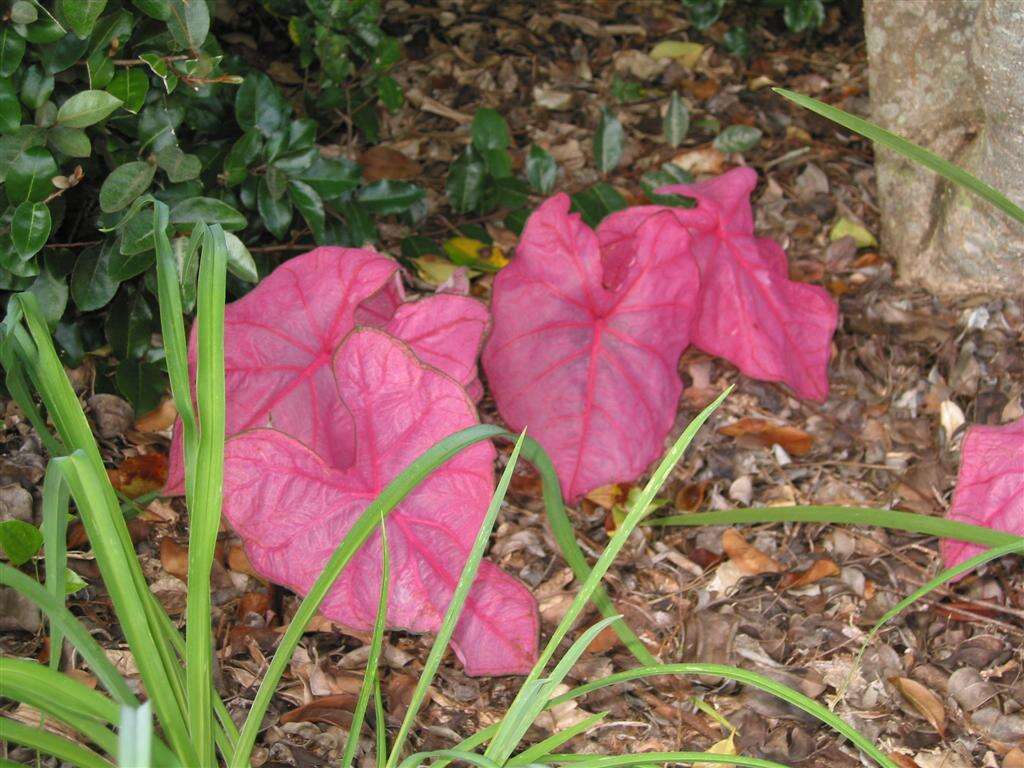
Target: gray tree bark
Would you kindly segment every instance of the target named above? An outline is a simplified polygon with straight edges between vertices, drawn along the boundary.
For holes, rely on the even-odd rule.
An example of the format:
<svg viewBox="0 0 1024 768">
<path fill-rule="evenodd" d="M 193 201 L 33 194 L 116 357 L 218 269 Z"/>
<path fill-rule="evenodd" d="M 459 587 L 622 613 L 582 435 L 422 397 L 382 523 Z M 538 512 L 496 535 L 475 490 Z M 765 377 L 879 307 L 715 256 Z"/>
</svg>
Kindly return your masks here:
<svg viewBox="0 0 1024 768">
<path fill-rule="evenodd" d="M 1018 205 L 1024 205 L 1024 0 L 866 0 L 865 12 L 872 118 L 876 123 L 952 161 L 1005 194 Z M 1024 293 L 1024 228 L 987 202 L 890 151 L 876 146 L 876 172 L 882 215 L 882 248 L 897 261 L 901 281 L 922 285 L 935 293 Z"/>
</svg>

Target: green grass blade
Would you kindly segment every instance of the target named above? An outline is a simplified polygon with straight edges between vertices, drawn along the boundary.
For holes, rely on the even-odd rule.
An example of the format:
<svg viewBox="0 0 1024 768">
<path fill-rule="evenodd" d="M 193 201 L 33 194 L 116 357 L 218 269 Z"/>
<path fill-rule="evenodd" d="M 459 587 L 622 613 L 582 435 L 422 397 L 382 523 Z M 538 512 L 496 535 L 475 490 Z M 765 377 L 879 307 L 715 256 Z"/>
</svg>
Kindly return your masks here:
<svg viewBox="0 0 1024 768">
<path fill-rule="evenodd" d="M 578 545 L 572 524 L 565 511 L 560 485 L 552 462 L 540 444 L 528 438 L 523 450 L 523 456 L 536 468 L 542 479 L 543 499 L 551 530 L 564 558 L 578 580 L 583 583 L 590 574 L 590 568 L 584 554 Z M 624 620 L 620 619 L 613 623 L 612 627 L 625 646 L 642 665 L 659 663 Z M 602 586 L 598 585 L 590 598 L 604 617 L 616 616 L 618 612 Z"/>
<path fill-rule="evenodd" d="M 137 768 L 141 766 L 147 766 L 151 765 L 152 739 L 152 718 L 150 704 L 147 702 L 138 708 L 126 707 L 121 708 L 117 748 L 118 768 Z"/>
<path fill-rule="evenodd" d="M 756 524 L 774 522 L 805 522 L 875 526 L 965 541 L 989 547 L 1024 541 L 1024 538 L 1005 532 L 952 520 L 892 510 L 824 505 L 753 508 L 668 516 L 646 520 L 645 525 L 660 526 L 680 525 L 686 526 Z"/>
<path fill-rule="evenodd" d="M 527 678 L 527 682 L 538 679 L 541 675 L 562 641 L 570 630 L 635 527 L 646 514 L 653 499 L 700 428 L 731 391 L 730 387 L 693 419 L 667 453 L 657 468 L 585 580 L 565 615 L 554 632 L 533 670 Z M 495 754 L 492 744 L 485 754 L 492 758 Z M 517 696 L 513 708 L 521 696 Z M 507 758 L 509 754 L 503 754 L 502 759 Z"/>
<path fill-rule="evenodd" d="M 807 109 L 886 147 L 923 166 L 983 198 L 1020 223 L 1024 223 L 1024 211 L 1000 192 L 959 167 L 930 151 L 896 135 L 870 122 L 813 98 L 782 88 L 772 88 L 774 92 Z"/>
<path fill-rule="evenodd" d="M 77 618 L 66 608 L 62 599 L 56 599 L 38 582 L 5 563 L 0 563 L 0 584 L 14 589 L 41 609 L 52 623 L 60 627 L 66 638 L 76 649 L 103 686 L 118 704 L 138 705 L 138 700 L 106 655 L 102 648 Z"/>
<path fill-rule="evenodd" d="M 588 731 L 607 716 L 609 712 L 601 712 L 589 716 L 578 723 L 556 732 L 512 758 L 505 763 L 506 768 L 516 768 L 546 761 L 551 753 L 573 738 Z"/>
<path fill-rule="evenodd" d="M 590 627 L 577 638 L 558 662 L 549 677 L 527 681 L 505 715 L 486 753 L 490 757 L 503 763 L 507 760 L 546 705 L 555 690 L 599 633 L 619 617 L 606 617 Z"/>
<path fill-rule="evenodd" d="M 49 755 L 73 764 L 78 768 L 114 768 L 112 764 L 94 751 L 63 737 L 39 728 L 34 728 L 24 725 L 0 714 L 0 740 L 28 747 L 42 754 Z"/>
<path fill-rule="evenodd" d="M 701 763 L 706 766 L 728 765 L 747 766 L 751 768 L 789 768 L 789 766 L 765 759 L 736 755 L 722 755 L 710 753 L 685 751 L 686 752 L 652 752 L 630 755 L 621 755 L 598 757 L 591 755 L 552 755 L 549 761 L 558 764 L 573 764 L 585 762 L 587 768 L 617 768 L 621 766 L 644 766 L 661 763 Z"/>
<path fill-rule="evenodd" d="M 419 678 L 404 719 L 392 745 L 387 766 L 394 766 L 400 757 L 400 753 L 451 639 L 490 539 L 491 533 L 519 457 L 525 436 L 525 431 L 519 435 L 507 464 L 500 478 L 457 584 L 441 625 Z"/>
<path fill-rule="evenodd" d="M 51 461 L 47 466 L 44 478 L 42 497 L 42 531 L 44 543 L 45 585 L 51 596 L 62 605 L 66 605 L 66 584 L 67 552 L 66 545 L 69 505 L 69 490 L 58 467 Z M 50 620 L 49 624 L 50 640 L 50 664 L 55 670 L 60 667 L 63 645 L 63 633 L 60 626 Z"/>
<path fill-rule="evenodd" d="M 147 606 L 151 593 L 137 591 L 131 568 L 139 569 L 138 559 L 134 558 L 126 562 L 117 530 L 117 522 L 124 526 L 115 495 L 106 492 L 110 488 L 105 471 L 102 478 L 97 477 L 92 464 L 79 449 L 69 456 L 52 459 L 59 465 L 78 507 L 104 581 L 146 689 L 174 751 L 188 764 L 196 765 L 196 759 L 175 688 L 177 680 L 167 671 L 166 656 L 168 649 L 162 638 L 152 636 Z"/>
<path fill-rule="evenodd" d="M 18 341 L 16 334 L 12 333 L 5 336 L 0 346 L 0 361 L 5 372 L 5 383 L 9 393 L 21 409 L 39 436 L 46 450 L 51 456 L 62 455 L 65 451 L 64 446 L 54 437 L 34 401 L 25 379 L 21 362 L 14 348 Z M 11 303 L 10 308 L 14 308 L 17 304 Z"/>
<path fill-rule="evenodd" d="M 424 765 L 426 760 L 442 758 L 446 761 L 457 760 L 482 768 L 502 768 L 501 764 L 483 756 L 474 753 L 455 750 L 436 750 L 416 753 L 403 760 L 398 768 L 419 768 Z"/>
<path fill-rule="evenodd" d="M 154 205 L 154 236 L 161 331 L 172 393 L 178 413 L 182 420 L 186 442 L 195 443 L 196 423 L 189 378 L 187 340 L 183 318 L 183 312 L 177 267 L 172 247 L 166 233 L 169 214 L 167 206 L 157 201 Z"/>
<path fill-rule="evenodd" d="M 33 661 L 3 657 L 0 660 L 0 696 L 25 703 L 65 723 L 114 755 L 116 748 L 116 737 L 112 732 L 96 729 L 118 723 L 120 707 L 110 698 L 70 677 Z M 161 740 L 153 738 L 153 747 L 156 766 L 162 768 L 180 766 L 179 761 Z"/>
<path fill-rule="evenodd" d="M 390 554 L 386 529 L 381 520 L 380 530 L 381 536 L 382 569 L 378 608 L 370 646 L 366 669 L 346 742 L 342 760 L 342 768 L 349 768 L 354 757 L 368 704 L 378 682 L 378 665 L 383 642 L 387 614 L 390 585 Z"/>
<path fill-rule="evenodd" d="M 68 676 L 33 661 L 0 656 L 0 696 L 29 704 L 43 712 L 49 711 L 50 705 L 55 704 L 71 709 L 84 717 L 91 717 L 109 725 L 117 721 L 119 708 L 116 703 L 99 692 Z"/>
<path fill-rule="evenodd" d="M 489 425 L 477 425 L 460 431 L 443 439 L 418 457 L 384 489 L 355 522 L 336 549 L 297 610 L 280 642 L 257 692 L 239 735 L 230 768 L 247 768 L 258 730 L 280 679 L 305 629 L 340 573 L 381 522 L 383 518 L 432 472 L 462 450 L 481 441 L 508 434 L 503 429 Z"/>
<path fill-rule="evenodd" d="M 376 763 L 379 768 L 384 768 L 388 751 L 387 744 L 387 733 L 386 714 L 384 709 L 379 678 L 375 680 L 374 691 L 375 728 L 376 742 Z"/>
<path fill-rule="evenodd" d="M 212 676 L 212 643 L 210 577 L 221 516 L 225 422 L 224 317 L 227 251 L 223 230 L 218 224 L 205 230 L 200 269 L 197 308 L 198 339 L 197 394 L 200 427 L 197 446 L 185 445 L 186 454 L 192 453 L 195 459 L 186 458 L 186 464 L 195 476 L 186 488 L 190 525 L 188 557 L 188 585 L 186 611 L 186 683 L 190 737 L 198 753 L 200 768 L 214 765 L 213 721 L 211 684 Z"/>
<path fill-rule="evenodd" d="M 685 675 L 689 676 L 704 675 L 715 676 L 752 686 L 771 694 L 814 717 L 845 737 L 883 768 L 899 768 L 869 740 L 824 706 L 803 694 L 762 675 L 736 667 L 707 663 L 675 663 L 633 669 L 611 675 L 605 678 L 576 688 L 552 699 L 549 706 L 554 706 L 606 687 L 633 680 L 662 675 Z"/>
</svg>

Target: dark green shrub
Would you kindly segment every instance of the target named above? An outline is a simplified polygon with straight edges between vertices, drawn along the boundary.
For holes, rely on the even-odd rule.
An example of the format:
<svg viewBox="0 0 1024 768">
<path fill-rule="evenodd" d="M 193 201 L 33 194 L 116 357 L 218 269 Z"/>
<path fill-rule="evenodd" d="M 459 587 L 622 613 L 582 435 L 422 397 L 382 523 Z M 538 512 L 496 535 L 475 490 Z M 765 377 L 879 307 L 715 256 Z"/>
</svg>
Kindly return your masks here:
<svg viewBox="0 0 1024 768">
<path fill-rule="evenodd" d="M 243 293 L 270 266 L 268 257 L 248 248 L 276 241 L 357 245 L 377 239 L 375 217 L 398 214 L 411 221 L 424 215 L 423 190 L 410 183 L 384 180 L 365 185 L 354 161 L 322 155 L 317 145 L 343 126 L 337 119 L 344 115 L 369 143 L 378 139 L 380 108 L 395 109 L 404 101 L 400 88 L 387 73 L 400 58 L 400 44 L 380 29 L 380 3 L 356 0 L 270 0 L 254 23 L 279 30 L 289 60 L 297 61 L 303 82 L 284 88 L 221 46 L 211 3 L 203 0 L 58 0 L 52 5 L 19 0 L 5 4 L 0 54 L 0 290 L 31 290 L 39 299 L 67 362 L 76 364 L 86 352 L 109 348 L 110 355 L 97 355 L 99 389 L 115 387 L 142 412 L 154 406 L 165 387 L 161 349 L 149 342 L 157 328 L 152 217 L 140 204 L 149 195 L 170 206 L 169 232 L 179 259 L 186 309 L 195 297 L 195 249 L 183 235 L 195 222 L 218 223 L 228 232 L 232 295 Z"/>
</svg>

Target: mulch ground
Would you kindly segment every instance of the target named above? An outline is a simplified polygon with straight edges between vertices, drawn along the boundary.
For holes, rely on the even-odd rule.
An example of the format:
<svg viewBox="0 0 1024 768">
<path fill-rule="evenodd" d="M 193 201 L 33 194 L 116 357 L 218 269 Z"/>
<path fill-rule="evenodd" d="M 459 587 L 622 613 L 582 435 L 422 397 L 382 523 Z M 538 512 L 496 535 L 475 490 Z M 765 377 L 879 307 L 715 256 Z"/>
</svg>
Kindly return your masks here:
<svg viewBox="0 0 1024 768">
<path fill-rule="evenodd" d="M 640 201 L 639 176 L 670 159 L 701 174 L 744 163 L 758 170 L 757 229 L 786 246 L 794 278 L 825 284 L 842 306 L 831 366 L 831 397 L 821 405 L 795 399 L 785 388 L 740 377 L 728 363 L 689 350 L 679 365 L 686 384 L 677 429 L 727 383 L 738 386 L 700 435 L 663 492 L 663 513 L 805 503 L 892 507 L 941 516 L 949 505 L 965 424 L 996 424 L 1021 416 L 1024 389 L 1024 311 L 1020 302 L 990 296 L 943 301 L 897 283 L 892 262 L 876 249 L 829 238 L 830 227 L 841 217 L 861 223 L 869 232 L 879 232 L 870 145 L 777 98 L 767 86 L 777 83 L 865 115 L 868 95 L 863 38 L 856 19 L 832 7 L 820 35 L 804 40 L 786 34 L 778 19 L 751 34 L 754 52 L 747 62 L 725 54 L 713 42 L 728 28 L 720 23 L 706 35 L 691 29 L 677 4 L 390 3 L 393 31 L 404 35 L 408 59 L 399 68 L 409 105 L 385 120 L 386 143 L 418 165 L 417 182 L 429 189 L 431 215 L 421 232 L 441 239 L 469 220 L 488 227 L 496 242 L 512 245 L 516 236 L 500 226 L 500 217 L 464 219 L 440 215 L 443 180 L 452 159 L 468 141 L 468 122 L 477 106 L 496 107 L 508 119 L 520 157 L 532 142 L 545 146 L 560 161 L 558 188 L 573 193 L 599 180 L 590 145 L 602 105 L 611 107 L 626 126 L 624 163 L 606 178 L 631 200 Z M 921 536 L 856 527 L 768 524 L 742 530 L 750 560 L 724 555 L 723 536 L 737 543 L 723 528 L 646 528 L 635 534 L 606 580 L 619 609 L 662 661 L 710 661 L 750 668 L 804 692 L 830 707 L 908 767 L 1024 766 L 1024 568 L 1020 560 L 994 563 L 945 590 L 938 590 L 889 625 L 856 667 L 854 659 L 866 631 L 886 610 L 940 569 L 937 541 Z M 543 717 L 530 737 L 541 738 L 590 714 L 607 711 L 601 726 L 568 745 L 586 754 L 703 749 L 720 740 L 722 728 L 690 703 L 699 694 L 734 725 L 741 752 L 799 766 L 833 768 L 862 765 L 855 752 L 827 728 L 765 694 L 713 678 L 632 683 L 589 696 Z M 256 758 L 263 765 L 315 766 L 339 755 L 361 678 L 367 640 L 322 622 L 303 640 L 271 709 Z M 228 532 L 214 580 L 217 675 L 230 710 L 242 718 L 296 599 L 246 573 L 244 555 Z M 517 477 L 489 556 L 531 586 L 549 633 L 565 612 L 577 586 L 545 524 L 538 480 L 525 470 Z M 431 703 L 422 712 L 415 746 L 439 749 L 498 719 L 517 691 L 518 679 L 468 679 L 450 653 L 433 686 Z M 131 523 L 152 588 L 174 617 L 183 611 L 186 520 L 179 502 L 157 501 Z M 15 406 L 7 403 L 1 460 L 2 500 L 8 509 L 38 507 L 44 451 Z M 89 366 L 72 372 L 94 419 L 112 468 L 130 458 L 161 453 L 168 442 L 159 431 L 145 431 L 124 420 L 123 403 L 91 396 Z M 91 584 L 69 601 L 111 653 L 130 672 L 133 666 L 83 538 L 72 535 L 71 566 Z M 431 639 L 390 632 L 382 673 L 389 723 L 398 724 L 425 658 Z M 5 653 L 46 658 L 47 649 L 38 615 L 5 594 L 0 647 Z M 600 553 L 614 524 L 609 508 L 627 487 L 592 495 L 571 512 L 583 550 Z M 571 683 L 598 680 L 635 663 L 609 632 L 600 636 L 571 675 Z M 662 139 L 660 110 L 674 88 L 689 101 L 693 127 L 682 147 L 672 150 Z M 723 155 L 712 147 L 711 122 L 757 125 L 765 134 L 758 147 L 741 155 Z M 709 45 L 693 68 L 654 62 L 646 55 L 656 41 L 688 39 Z M 619 104 L 611 94 L 614 77 L 640 84 L 645 90 L 636 102 Z M 356 158 L 363 148 L 342 128 L 335 150 Z M 142 485 L 159 466 L 159 459 L 129 461 Z M 396 224 L 383 227 L 385 251 L 409 231 Z M 153 415 L 142 427 L 167 428 L 168 413 Z M 474 282 L 474 293 L 488 295 L 488 277 Z M 497 419 L 486 399 L 484 419 Z"/>
</svg>

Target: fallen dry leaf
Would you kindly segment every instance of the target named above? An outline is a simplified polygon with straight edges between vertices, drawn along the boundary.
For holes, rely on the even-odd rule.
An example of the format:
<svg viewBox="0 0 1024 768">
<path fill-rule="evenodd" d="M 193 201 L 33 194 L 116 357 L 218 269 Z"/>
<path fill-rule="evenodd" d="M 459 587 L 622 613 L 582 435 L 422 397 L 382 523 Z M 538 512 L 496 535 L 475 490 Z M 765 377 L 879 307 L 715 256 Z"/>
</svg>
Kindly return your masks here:
<svg viewBox="0 0 1024 768">
<path fill-rule="evenodd" d="M 822 558 L 814 562 L 810 567 L 803 571 L 788 572 L 781 578 L 778 586 L 781 590 L 802 588 L 808 586 L 828 577 L 840 576 L 841 571 L 840 567 L 830 559 Z"/>
<path fill-rule="evenodd" d="M 737 530 L 730 528 L 725 531 L 722 536 L 722 546 L 731 561 L 744 573 L 748 575 L 756 575 L 766 573 L 779 573 L 784 570 L 783 566 L 770 556 L 748 543 L 745 539 Z"/>
<path fill-rule="evenodd" d="M 774 424 L 764 419 L 750 417 L 746 417 L 719 429 L 719 434 L 740 438 L 739 443 L 767 447 L 778 444 L 790 454 L 796 456 L 803 456 L 811 450 L 814 440 L 811 435 L 796 427 Z"/>
<path fill-rule="evenodd" d="M 1024 768 L 1024 751 L 1019 747 L 1015 747 L 1007 753 L 1003 759 L 1002 768 Z"/>
<path fill-rule="evenodd" d="M 188 549 L 176 542 L 173 538 L 167 537 L 160 540 L 159 548 L 161 564 L 164 570 L 183 581 L 187 581 L 188 567 Z"/>
<path fill-rule="evenodd" d="M 233 571 L 246 574 L 262 580 L 262 579 L 254 570 L 245 552 L 244 548 L 239 545 L 233 545 L 228 549 L 227 562 L 228 568 Z"/>
<path fill-rule="evenodd" d="M 147 433 L 160 432 L 171 428 L 177 416 L 177 411 L 173 399 L 169 397 L 163 400 L 158 407 L 140 417 L 135 423 L 135 429 L 140 432 Z"/>
<path fill-rule="evenodd" d="M 903 677 L 891 677 L 890 681 L 908 704 L 936 729 L 940 736 L 944 737 L 946 724 L 946 714 L 944 706 L 940 698 L 928 688 L 914 680 Z"/>
<path fill-rule="evenodd" d="M 114 488 L 130 498 L 136 498 L 144 494 L 156 491 L 162 488 L 167 478 L 168 466 L 168 459 L 166 455 L 157 453 L 127 457 L 117 468 L 107 470 L 111 482 Z"/>
<path fill-rule="evenodd" d="M 907 755 L 890 751 L 887 756 L 900 768 L 921 768 L 917 762 L 911 757 Z"/>
<path fill-rule="evenodd" d="M 420 164 L 393 148 L 383 145 L 377 145 L 369 149 L 360 155 L 358 159 L 364 179 L 369 182 L 387 179 L 392 180 L 410 180 L 419 176 L 421 169 Z"/>
<path fill-rule="evenodd" d="M 703 147 L 685 151 L 672 158 L 671 163 L 696 175 L 705 174 L 718 174 L 723 171 L 726 158 L 725 154 L 709 144 Z"/>
<path fill-rule="evenodd" d="M 660 42 L 654 46 L 650 53 L 650 57 L 656 60 L 666 58 L 674 59 L 687 69 L 693 69 L 706 47 L 698 43 L 667 40 Z"/>
<path fill-rule="evenodd" d="M 706 750 L 709 754 L 728 755 L 733 756 L 739 754 L 735 742 L 735 731 L 731 731 L 728 737 L 717 742 Z M 726 768 L 726 764 L 716 763 L 695 763 L 693 768 Z"/>
<path fill-rule="evenodd" d="M 301 722 L 326 723 L 346 727 L 352 724 L 351 716 L 357 700 L 357 696 L 350 693 L 340 693 L 316 699 L 281 715 L 280 722 L 284 723 Z"/>
</svg>

